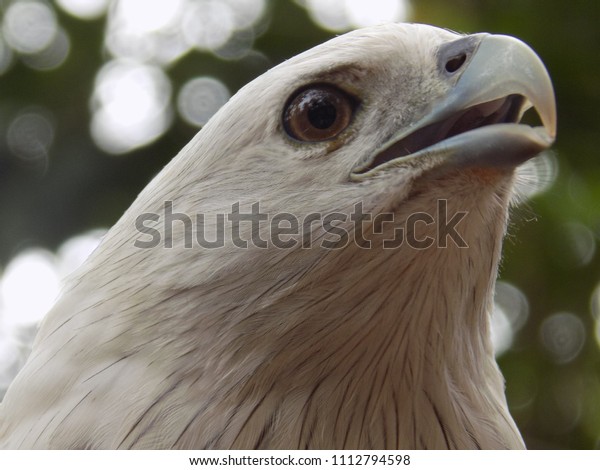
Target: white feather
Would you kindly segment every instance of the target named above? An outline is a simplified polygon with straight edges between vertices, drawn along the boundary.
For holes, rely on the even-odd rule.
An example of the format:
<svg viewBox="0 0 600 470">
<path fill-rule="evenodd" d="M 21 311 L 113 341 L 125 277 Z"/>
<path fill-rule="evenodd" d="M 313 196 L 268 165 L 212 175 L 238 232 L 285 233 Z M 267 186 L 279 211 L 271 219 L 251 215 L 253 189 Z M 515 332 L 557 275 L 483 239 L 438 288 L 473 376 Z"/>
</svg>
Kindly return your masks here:
<svg viewBox="0 0 600 470">
<path fill-rule="evenodd" d="M 349 183 L 347 174 L 361 156 L 371 153 L 397 129 L 409 124 L 423 107 L 445 93 L 448 87 L 435 75 L 435 46 L 458 36 L 432 27 L 416 25 L 386 25 L 343 35 L 277 66 L 239 91 L 139 196 L 76 276 L 42 324 L 30 357 L 0 405 L 0 447 L 11 448 L 519 448 L 524 446 L 507 408 L 502 377 L 495 363 L 489 336 L 489 315 L 513 180 L 511 172 L 484 178 L 472 171 L 454 171 L 438 177 L 426 177 L 428 161 L 367 182 Z M 184 249 L 181 226 L 174 232 L 174 248 L 137 249 L 135 219 L 141 213 L 161 213 L 165 201 L 172 201 L 176 212 L 205 214 L 208 222 L 240 200 L 245 208 L 259 200 L 262 211 L 271 214 L 285 211 L 301 217 L 312 212 L 350 212 L 358 201 L 368 213 L 394 212 L 400 225 L 413 212 L 437 213 L 437 200 L 447 200 L 449 217 L 461 210 L 469 213 L 459 227 L 469 249 L 456 247 L 451 241 L 446 249 L 363 249 L 351 243 L 343 249 L 236 248 L 231 242 L 220 249 Z M 294 89 L 323 77 L 363 91 L 368 100 L 352 137 L 336 150 L 292 144 L 281 131 L 280 116 L 285 102 Z M 422 236 L 438 237 L 434 227 L 424 227 Z M 374 240 L 391 235 L 389 227 Z"/>
</svg>

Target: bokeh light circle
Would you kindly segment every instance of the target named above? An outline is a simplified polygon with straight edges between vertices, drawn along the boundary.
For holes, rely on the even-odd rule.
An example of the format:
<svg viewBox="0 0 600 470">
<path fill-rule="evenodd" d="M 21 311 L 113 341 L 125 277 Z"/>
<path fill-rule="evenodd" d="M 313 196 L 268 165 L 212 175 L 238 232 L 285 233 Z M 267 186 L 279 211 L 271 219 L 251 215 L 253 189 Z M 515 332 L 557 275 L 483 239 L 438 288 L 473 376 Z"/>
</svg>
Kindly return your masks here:
<svg viewBox="0 0 600 470">
<path fill-rule="evenodd" d="M 177 103 L 178 111 L 185 121 L 192 125 L 199 127 L 205 125 L 212 116 L 226 103 L 230 96 L 230 93 L 226 86 L 219 80 L 209 77 L 199 77 L 191 80 L 184 84 L 178 96 Z"/>
</svg>

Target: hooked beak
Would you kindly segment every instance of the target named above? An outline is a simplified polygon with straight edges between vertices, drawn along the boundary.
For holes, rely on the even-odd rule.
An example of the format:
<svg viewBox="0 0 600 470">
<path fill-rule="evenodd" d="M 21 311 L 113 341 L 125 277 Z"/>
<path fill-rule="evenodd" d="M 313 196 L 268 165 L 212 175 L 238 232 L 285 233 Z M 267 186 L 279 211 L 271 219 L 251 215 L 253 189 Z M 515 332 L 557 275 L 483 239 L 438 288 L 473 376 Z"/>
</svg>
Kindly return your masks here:
<svg viewBox="0 0 600 470">
<path fill-rule="evenodd" d="M 438 58 L 444 75 L 457 81 L 447 95 L 433 104 L 425 116 L 393 137 L 369 160 L 353 170 L 352 179 L 361 180 L 390 167 L 402 166 L 411 160 L 438 157 L 441 166 L 460 167 L 515 167 L 551 146 L 556 137 L 556 111 L 554 94 L 550 78 L 542 62 L 532 49 L 517 39 L 501 35 L 478 34 L 464 37 L 440 47 Z M 531 106 L 536 110 L 543 126 L 534 127 L 520 123 L 522 116 Z"/>
</svg>

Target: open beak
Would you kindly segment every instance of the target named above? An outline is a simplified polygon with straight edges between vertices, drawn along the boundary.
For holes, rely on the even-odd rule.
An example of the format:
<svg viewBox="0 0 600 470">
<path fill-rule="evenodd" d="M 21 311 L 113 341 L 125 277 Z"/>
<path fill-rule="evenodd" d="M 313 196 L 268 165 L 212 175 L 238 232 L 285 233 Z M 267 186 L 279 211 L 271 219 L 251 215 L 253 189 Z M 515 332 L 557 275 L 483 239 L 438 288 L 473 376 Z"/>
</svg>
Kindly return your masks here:
<svg viewBox="0 0 600 470">
<path fill-rule="evenodd" d="M 451 79 L 459 78 L 446 96 L 435 102 L 426 114 L 414 124 L 398 133 L 380 149 L 370 160 L 353 170 L 352 177 L 359 180 L 387 168 L 405 165 L 409 160 L 438 157 L 441 165 L 455 167 L 515 167 L 551 146 L 556 137 L 556 111 L 554 94 L 550 78 L 542 62 L 532 49 L 515 38 L 500 35 L 478 34 L 464 37 L 442 47 L 446 74 Z M 519 123 L 523 115 L 532 106 L 538 114 L 543 126 L 535 127 Z"/>
</svg>

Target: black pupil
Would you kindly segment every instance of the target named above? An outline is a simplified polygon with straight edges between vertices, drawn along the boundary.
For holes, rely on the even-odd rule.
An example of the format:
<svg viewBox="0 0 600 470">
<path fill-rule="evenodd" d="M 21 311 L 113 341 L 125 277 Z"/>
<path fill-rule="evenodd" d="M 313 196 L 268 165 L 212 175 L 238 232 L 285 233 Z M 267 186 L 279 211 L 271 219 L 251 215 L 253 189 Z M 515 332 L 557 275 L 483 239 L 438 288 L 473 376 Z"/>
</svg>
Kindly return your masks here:
<svg viewBox="0 0 600 470">
<path fill-rule="evenodd" d="M 309 121 L 316 129 L 326 129 L 332 126 L 336 119 L 337 113 L 334 105 L 324 97 L 319 97 L 310 103 L 307 115 Z"/>
</svg>

